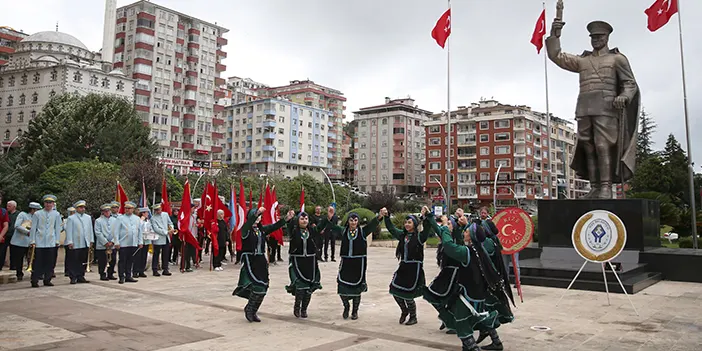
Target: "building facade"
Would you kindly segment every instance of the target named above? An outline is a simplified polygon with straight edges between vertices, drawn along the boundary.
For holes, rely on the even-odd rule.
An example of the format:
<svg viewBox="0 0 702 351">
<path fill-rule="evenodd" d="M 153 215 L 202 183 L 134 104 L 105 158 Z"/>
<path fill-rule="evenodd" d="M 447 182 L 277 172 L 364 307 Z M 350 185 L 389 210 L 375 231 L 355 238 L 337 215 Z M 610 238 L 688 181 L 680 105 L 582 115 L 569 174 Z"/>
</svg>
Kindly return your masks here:
<svg viewBox="0 0 702 351">
<path fill-rule="evenodd" d="M 419 109 L 411 98 L 393 100 L 386 97 L 385 104 L 363 108 L 356 112 L 354 120 L 358 122 L 355 140 L 355 173 L 354 177 L 355 183 L 362 192 L 386 191 L 393 191 L 398 195 L 421 193 L 424 181 L 423 170 L 425 155 L 425 132 L 423 124 L 429 119 L 431 112 Z"/>
<path fill-rule="evenodd" d="M 324 170 L 328 168 L 333 155 L 334 146 L 328 140 L 331 111 L 276 98 L 267 98 L 238 104 L 226 108 L 228 127 L 228 140 L 232 142 L 228 145 L 226 162 L 244 172 L 258 174 L 267 174 L 292 178 L 304 172 L 320 180 L 324 179 Z"/>
<path fill-rule="evenodd" d="M 342 172 L 344 182 L 351 185 L 356 185 L 355 178 L 355 139 L 358 125 L 358 121 L 354 120 L 344 125 L 344 133 L 342 149 L 342 156 L 344 160 Z"/>
<path fill-rule="evenodd" d="M 66 33 L 49 31 L 34 34 L 25 38 L 16 45 L 16 51 L 8 57 L 8 63 L 0 68 L 0 115 L 3 150 L 17 146 L 16 140 L 28 127 L 30 121 L 36 117 L 46 103 L 54 96 L 69 93 L 84 95 L 92 93 L 117 95 L 133 102 L 135 85 L 134 80 L 126 76 L 118 69 L 110 71 L 104 70 L 105 66 L 100 61 L 95 59 L 98 55 L 90 51 L 84 44 L 74 37 Z"/>
<path fill-rule="evenodd" d="M 17 48 L 19 42 L 23 39 L 29 36 L 29 35 L 21 31 L 17 31 L 7 26 L 0 26 L 0 67 L 8 63 L 10 56 L 14 53 Z"/>
<path fill-rule="evenodd" d="M 446 198 L 437 182 L 441 182 L 449 194 L 452 206 L 458 206 L 475 208 L 492 203 L 495 197 L 497 209 L 513 206 L 518 206 L 531 211 L 536 211 L 536 201 L 540 199 L 557 198 L 559 189 L 573 199 L 590 190 L 587 182 L 575 179 L 574 173 L 562 171 L 569 168 L 568 162 L 574 146 L 575 134 L 567 121 L 552 117 L 552 154 L 555 172 L 550 174 L 548 139 L 545 114 L 533 111 L 527 106 L 504 105 L 494 100 L 485 100 L 451 112 L 450 151 L 451 168 L 450 188 L 447 166 L 448 141 L 446 114 L 432 116 L 432 120 L 426 123 L 426 148 L 427 168 L 425 174 L 426 188 L 434 202 L 442 202 Z M 497 174 L 497 189 L 494 188 Z M 567 186 L 559 188 L 559 183 Z"/>
<path fill-rule="evenodd" d="M 234 105 L 253 101 L 259 99 L 259 89 L 269 88 L 270 87 L 262 83 L 256 82 L 249 78 L 242 78 L 234 76 L 227 79 L 227 89 L 232 93 L 231 104 Z"/>
<path fill-rule="evenodd" d="M 341 91 L 320 85 L 310 80 L 292 80 L 289 85 L 283 86 L 258 89 L 260 98 L 273 97 L 278 97 L 308 107 L 326 111 L 327 117 L 327 135 L 329 146 L 328 154 L 331 154 L 331 162 L 327 164 L 327 172 L 330 178 L 334 180 L 342 180 L 343 158 L 342 150 L 343 124 L 346 99 Z"/>
<path fill-rule="evenodd" d="M 142 119 L 152 129 L 152 135 L 158 142 L 160 155 L 164 163 L 179 173 L 210 171 L 223 160 L 223 148 L 225 128 L 224 109 L 217 101 L 225 97 L 225 91 L 219 87 L 226 83 L 220 75 L 227 68 L 221 62 L 228 55 L 222 50 L 228 41 L 221 36 L 229 30 L 218 25 L 160 6 L 149 1 L 140 1 L 116 9 L 114 33 L 114 66 L 123 70 L 127 76 L 136 79 L 135 100 L 136 108 Z M 111 31 L 110 26 L 105 25 L 105 31 Z"/>
</svg>

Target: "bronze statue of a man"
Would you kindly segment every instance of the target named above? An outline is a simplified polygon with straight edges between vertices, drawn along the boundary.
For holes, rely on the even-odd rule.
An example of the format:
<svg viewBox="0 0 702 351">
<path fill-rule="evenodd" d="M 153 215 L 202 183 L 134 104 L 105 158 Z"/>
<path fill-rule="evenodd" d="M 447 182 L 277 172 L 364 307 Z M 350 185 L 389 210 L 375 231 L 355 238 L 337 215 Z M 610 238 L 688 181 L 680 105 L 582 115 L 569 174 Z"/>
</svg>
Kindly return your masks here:
<svg viewBox="0 0 702 351">
<path fill-rule="evenodd" d="M 612 183 L 624 183 L 632 177 L 635 168 L 636 144 L 640 98 L 639 89 L 627 58 L 616 48 L 612 49 L 608 48 L 608 41 L 613 29 L 608 23 L 600 21 L 592 22 L 586 27 L 590 34 L 593 51 L 586 51 L 579 56 L 562 52 L 560 41 L 561 31 L 565 24 L 558 16 L 552 24 L 551 35 L 545 40 L 549 59 L 563 69 L 580 74 L 580 91 L 576 107 L 577 133 L 576 147 L 570 167 L 582 178 L 591 181 L 591 191 L 584 197 L 592 199 L 612 199 Z"/>
</svg>

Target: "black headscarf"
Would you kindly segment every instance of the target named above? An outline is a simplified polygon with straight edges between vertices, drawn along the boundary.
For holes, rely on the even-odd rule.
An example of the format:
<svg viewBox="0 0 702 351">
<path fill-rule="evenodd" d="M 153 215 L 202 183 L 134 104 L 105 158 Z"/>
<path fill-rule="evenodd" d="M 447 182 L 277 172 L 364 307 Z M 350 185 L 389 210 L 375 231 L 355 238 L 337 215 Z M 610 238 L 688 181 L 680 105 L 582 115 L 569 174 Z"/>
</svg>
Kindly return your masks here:
<svg viewBox="0 0 702 351">
<path fill-rule="evenodd" d="M 418 228 L 419 222 L 418 218 L 414 215 L 409 215 L 405 216 L 405 221 L 409 219 L 413 221 L 414 227 L 414 233 L 418 233 L 419 229 Z M 396 248 L 396 259 L 401 260 L 403 255 L 402 248 L 403 247 L 400 243 Z M 403 230 L 406 236 L 408 234 L 407 230 L 406 230 L 403 225 Z"/>
</svg>

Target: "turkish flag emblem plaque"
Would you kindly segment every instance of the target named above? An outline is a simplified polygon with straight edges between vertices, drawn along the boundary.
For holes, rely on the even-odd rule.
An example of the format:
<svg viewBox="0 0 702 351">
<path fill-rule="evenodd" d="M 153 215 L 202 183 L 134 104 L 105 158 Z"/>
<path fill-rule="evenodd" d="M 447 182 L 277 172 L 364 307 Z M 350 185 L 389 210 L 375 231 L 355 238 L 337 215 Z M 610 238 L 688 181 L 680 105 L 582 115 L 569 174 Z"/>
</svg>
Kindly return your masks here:
<svg viewBox="0 0 702 351">
<path fill-rule="evenodd" d="M 519 208 L 511 207 L 499 211 L 492 219 L 498 229 L 498 237 L 503 248 L 501 254 L 511 255 L 519 252 L 526 248 L 532 241 L 534 230 L 534 224 L 527 212 Z"/>
</svg>

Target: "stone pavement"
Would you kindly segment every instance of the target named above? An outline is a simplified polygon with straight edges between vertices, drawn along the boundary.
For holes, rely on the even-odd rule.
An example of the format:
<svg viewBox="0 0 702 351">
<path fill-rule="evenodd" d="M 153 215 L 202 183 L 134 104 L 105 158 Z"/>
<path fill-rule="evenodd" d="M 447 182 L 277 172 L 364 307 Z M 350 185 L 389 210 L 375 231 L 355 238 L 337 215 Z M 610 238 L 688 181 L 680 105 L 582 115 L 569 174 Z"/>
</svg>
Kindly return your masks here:
<svg viewBox="0 0 702 351">
<path fill-rule="evenodd" d="M 0 350 L 162 350 L 175 351 L 198 350 L 284 350 L 325 351 L 398 350 L 407 351 L 460 350 L 457 337 L 439 331 L 435 310 L 424 301 L 418 301 L 419 324 L 412 326 L 397 325 L 398 308 L 386 289 L 397 264 L 392 248 L 372 247 L 369 253 L 368 283 L 370 292 L 364 293 L 358 321 L 341 319 L 341 304 L 336 292 L 335 276 L 339 265 L 331 262 L 321 264 L 323 289 L 313 295 L 307 320 L 296 319 L 292 314 L 293 297 L 285 292 L 284 287 L 288 282 L 287 265 L 271 266 L 271 288 L 259 314 L 263 323 L 248 323 L 242 314 L 246 300 L 230 295 L 238 278 L 238 267 L 230 263 L 223 272 L 210 272 L 206 267 L 191 273 L 175 273 L 172 277 L 143 277 L 138 283 L 119 285 L 116 281 L 100 282 L 95 273 L 88 274 L 92 284 L 72 285 L 59 273 L 55 287 L 30 288 L 28 281 L 0 286 Z M 528 286 L 524 287 L 525 302 L 515 311 L 516 321 L 499 329 L 506 351 L 549 350 L 664 350 L 668 351 L 699 350 L 702 342 L 702 284 L 662 282 L 632 297 L 640 316 L 636 316 L 624 294 L 610 295 L 611 307 L 604 293 L 570 290 L 559 306 L 553 306 L 565 290 Z M 434 249 L 427 249 L 426 275 L 430 280 L 437 272 Z M 532 326 L 547 326 L 550 331 L 533 331 Z"/>
</svg>

